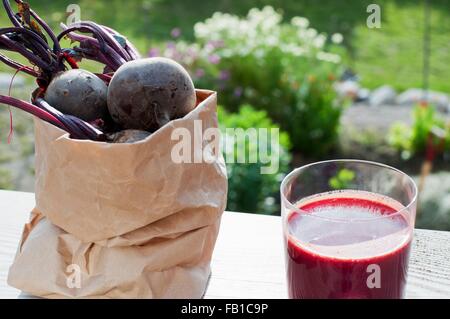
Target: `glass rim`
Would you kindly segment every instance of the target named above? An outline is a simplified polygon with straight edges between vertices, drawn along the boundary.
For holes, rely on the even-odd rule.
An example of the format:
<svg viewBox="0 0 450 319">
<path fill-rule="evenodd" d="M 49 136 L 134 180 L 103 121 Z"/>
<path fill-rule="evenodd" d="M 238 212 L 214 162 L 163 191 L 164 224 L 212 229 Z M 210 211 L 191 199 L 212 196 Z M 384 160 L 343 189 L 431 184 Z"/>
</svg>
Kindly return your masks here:
<svg viewBox="0 0 450 319">
<path fill-rule="evenodd" d="M 373 221 L 386 218 L 391 218 L 410 210 L 411 207 L 416 203 L 418 196 L 418 189 L 416 184 L 410 176 L 397 168 L 381 163 L 371 161 L 354 159 L 336 159 L 332 160 L 326 160 L 307 164 L 294 169 L 289 174 L 284 177 L 280 187 L 281 205 L 285 205 L 291 212 L 296 212 L 302 214 L 308 214 L 308 212 L 297 207 L 286 198 L 284 191 L 288 182 L 290 182 L 299 172 L 314 166 L 330 163 L 356 163 L 374 166 L 385 169 L 391 170 L 407 178 L 408 182 L 413 186 L 414 195 L 407 205 L 391 214 L 383 215 L 375 217 L 365 218 L 348 218 L 328 217 L 313 215 L 309 215 L 309 217 L 336 222 L 364 222 Z"/>
</svg>

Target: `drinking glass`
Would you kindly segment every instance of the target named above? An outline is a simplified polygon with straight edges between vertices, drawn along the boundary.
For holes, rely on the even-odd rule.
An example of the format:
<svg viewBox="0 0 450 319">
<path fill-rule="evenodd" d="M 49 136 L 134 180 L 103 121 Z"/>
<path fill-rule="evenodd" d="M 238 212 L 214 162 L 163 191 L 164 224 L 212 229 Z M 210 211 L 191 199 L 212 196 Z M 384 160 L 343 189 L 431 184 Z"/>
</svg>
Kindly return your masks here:
<svg viewBox="0 0 450 319">
<path fill-rule="evenodd" d="M 394 168 L 378 163 L 356 160 L 332 160 L 307 165 L 294 170 L 283 180 L 281 187 L 282 217 L 285 248 L 288 293 L 290 298 L 403 298 L 404 294 L 416 212 L 417 188 L 413 180 L 406 174 Z"/>
</svg>

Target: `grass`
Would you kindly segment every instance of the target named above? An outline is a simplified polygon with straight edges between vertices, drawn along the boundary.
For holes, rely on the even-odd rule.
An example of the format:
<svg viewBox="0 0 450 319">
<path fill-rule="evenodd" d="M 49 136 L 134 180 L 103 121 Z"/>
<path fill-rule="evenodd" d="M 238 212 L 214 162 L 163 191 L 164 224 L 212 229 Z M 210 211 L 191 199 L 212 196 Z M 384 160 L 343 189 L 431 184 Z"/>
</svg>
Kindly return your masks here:
<svg viewBox="0 0 450 319">
<path fill-rule="evenodd" d="M 413 87 L 422 87 L 423 57 L 423 33 L 424 29 L 423 18 L 423 8 L 418 0 L 418 4 L 403 5 L 393 2 L 386 3 L 383 7 L 385 11 L 381 29 L 369 29 L 364 26 L 357 26 L 354 30 L 354 37 L 353 46 L 355 47 L 353 68 L 362 76 L 363 85 L 372 88 L 387 84 L 394 86 L 398 91 Z M 450 12 L 439 7 L 432 7 L 431 9 L 430 84 L 431 89 L 450 93 L 450 82 L 445 80 L 450 75 L 450 44 L 448 36 L 450 32 Z"/>
</svg>

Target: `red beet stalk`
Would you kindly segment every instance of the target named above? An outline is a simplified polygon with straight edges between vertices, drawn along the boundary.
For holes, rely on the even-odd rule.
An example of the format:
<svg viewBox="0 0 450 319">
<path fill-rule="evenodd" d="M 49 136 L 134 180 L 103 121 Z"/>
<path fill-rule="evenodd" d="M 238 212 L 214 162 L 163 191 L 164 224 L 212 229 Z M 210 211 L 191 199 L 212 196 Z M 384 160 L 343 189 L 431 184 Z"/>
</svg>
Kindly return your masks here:
<svg viewBox="0 0 450 319">
<path fill-rule="evenodd" d="M 89 124 L 75 117 L 65 115 L 53 108 L 41 99 L 37 99 L 37 103 L 39 106 L 20 100 L 8 96 L 0 95 L 0 103 L 12 106 L 18 108 L 39 118 L 69 133 L 73 139 L 89 139 L 99 141 L 105 140 L 105 137 L 103 133 Z"/>
</svg>

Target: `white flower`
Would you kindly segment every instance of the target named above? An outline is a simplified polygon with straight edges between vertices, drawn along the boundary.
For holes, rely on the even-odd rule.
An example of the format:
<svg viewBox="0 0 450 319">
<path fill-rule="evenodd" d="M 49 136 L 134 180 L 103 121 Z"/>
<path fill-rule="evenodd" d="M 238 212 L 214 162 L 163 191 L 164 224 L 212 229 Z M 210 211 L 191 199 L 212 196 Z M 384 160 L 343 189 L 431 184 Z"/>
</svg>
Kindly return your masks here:
<svg viewBox="0 0 450 319">
<path fill-rule="evenodd" d="M 331 53 L 325 52 L 318 52 L 316 56 L 317 58 L 318 59 L 324 61 L 333 63 L 337 64 L 340 63 L 341 59 L 341 58 L 339 55 Z"/>
<path fill-rule="evenodd" d="M 257 8 L 253 8 L 251 9 L 250 9 L 248 13 L 248 17 L 253 17 L 257 16 L 260 12 L 261 11 Z"/>
<path fill-rule="evenodd" d="M 258 59 L 262 59 L 264 57 L 265 53 L 266 52 L 262 49 L 258 49 L 253 52 L 254 56 Z"/>
<path fill-rule="evenodd" d="M 194 32 L 196 37 L 198 38 L 202 38 L 207 37 L 208 33 L 208 27 L 203 23 L 199 22 L 194 25 Z"/>
<path fill-rule="evenodd" d="M 319 34 L 318 36 L 314 38 L 313 42 L 313 46 L 320 49 L 321 48 L 324 46 L 326 40 L 326 36 L 322 34 Z"/>
<path fill-rule="evenodd" d="M 292 47 L 290 51 L 293 55 L 297 56 L 301 56 L 306 54 L 306 50 L 300 47 L 294 46 L 296 47 Z"/>
<path fill-rule="evenodd" d="M 336 44 L 338 44 L 342 43 L 343 39 L 343 35 L 339 33 L 336 33 L 331 36 L 331 41 Z"/>
<path fill-rule="evenodd" d="M 291 24 L 294 26 L 304 29 L 308 28 L 309 24 L 309 20 L 307 18 L 301 17 L 294 17 L 293 19 L 292 17 Z"/>
<path fill-rule="evenodd" d="M 266 199 L 265 197 L 264 204 L 267 206 L 273 206 L 276 202 L 274 197 L 267 197 Z"/>
<path fill-rule="evenodd" d="M 278 43 L 278 38 L 275 36 L 270 36 L 265 39 L 265 44 L 270 47 L 275 47 Z"/>
<path fill-rule="evenodd" d="M 312 38 L 316 37 L 317 35 L 317 30 L 313 28 L 309 28 L 306 32 L 307 37 Z"/>
<path fill-rule="evenodd" d="M 265 6 L 262 11 L 262 13 L 263 13 L 267 16 L 275 15 L 277 14 L 275 10 L 272 6 Z"/>
</svg>

